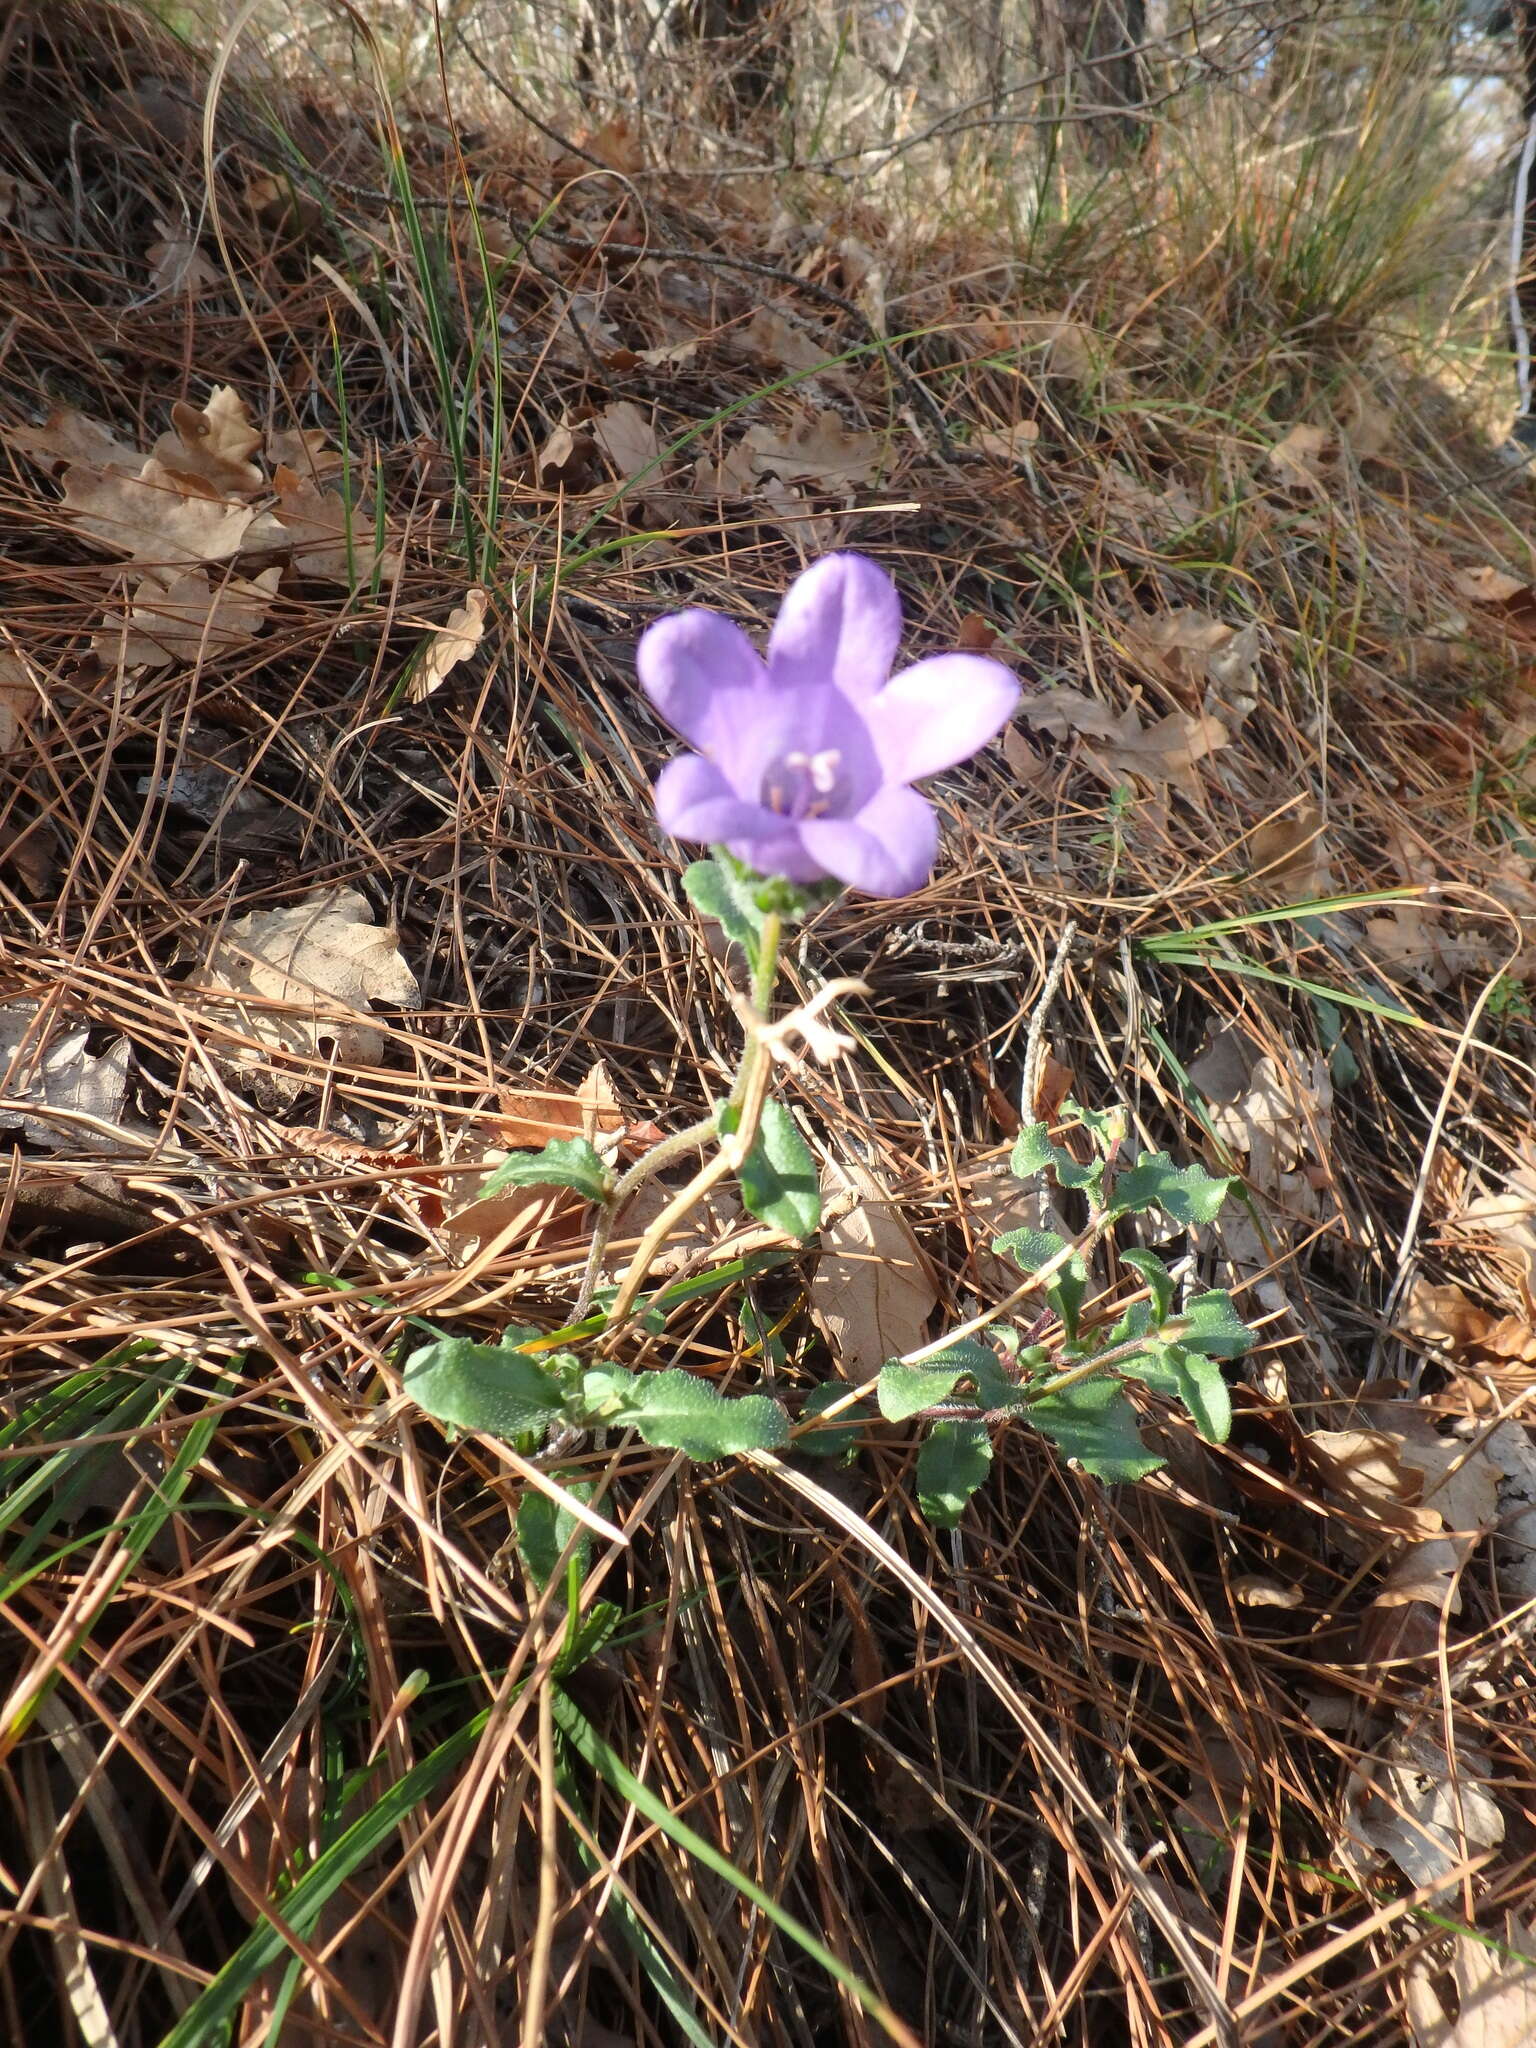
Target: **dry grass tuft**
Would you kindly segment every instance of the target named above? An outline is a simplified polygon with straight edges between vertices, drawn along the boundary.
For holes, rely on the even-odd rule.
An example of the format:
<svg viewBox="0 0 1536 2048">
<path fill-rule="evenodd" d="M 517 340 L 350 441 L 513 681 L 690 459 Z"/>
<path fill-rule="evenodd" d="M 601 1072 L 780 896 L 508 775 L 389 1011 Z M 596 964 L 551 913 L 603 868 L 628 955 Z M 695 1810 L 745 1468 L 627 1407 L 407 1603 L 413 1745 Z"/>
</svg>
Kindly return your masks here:
<svg viewBox="0 0 1536 2048">
<path fill-rule="evenodd" d="M 1460 1996 L 1510 2000 L 1536 1872 L 1529 1402 L 1536 1380 L 1530 496 L 1383 323 L 1417 285 L 1411 237 L 1359 272 L 1320 167 L 1309 221 L 1177 216 L 1155 249 L 1110 207 L 1055 276 L 954 222 L 921 251 L 863 201 L 788 183 L 803 226 L 776 241 L 766 180 L 651 177 L 657 161 L 610 125 L 561 144 L 520 122 L 482 135 L 221 76 L 135 13 L 73 1 L 11 17 L 0 93 L 0 272 L 6 281 L 0 474 L 0 860 L 6 1183 L 0 2032 L 19 2042 L 564 2043 L 872 2041 L 880 2031 L 759 1907 L 580 1754 L 572 1711 L 665 1806 L 879 1991 L 910 2041 L 1431 2044 Z M 1030 1025 L 1064 920 L 1080 931 L 1047 1025 L 1049 1101 L 1127 1102 L 1142 1141 L 1248 1175 L 1253 1206 L 1185 1251 L 1264 1328 L 1223 1450 L 1169 1428 L 1170 1470 L 1142 1488 L 1106 1490 L 1015 1428 L 961 1532 L 939 1537 L 916 1512 L 910 1430 L 875 1425 L 849 1468 L 691 1467 L 624 1438 L 546 1454 L 439 1432 L 401 1394 L 400 1363 L 424 1325 L 493 1338 L 509 1320 L 559 1326 L 583 1262 L 579 1215 L 454 1223 L 495 1148 L 604 1114 L 637 1145 L 702 1113 L 735 1043 L 730 978 L 686 906 L 645 797 L 667 743 L 631 684 L 637 632 L 685 599 L 763 623 L 794 566 L 834 544 L 877 554 L 903 583 L 914 649 L 991 645 L 1034 692 L 1003 746 L 939 783 L 948 854 L 919 900 L 839 905 L 810 928 L 790 982 L 861 975 L 868 1057 L 789 1084 L 826 1161 L 861 1164 L 901 1200 L 955 1321 L 999 1293 L 989 1262 Z M 736 1294 L 696 1301 L 624 1355 L 797 1396 L 836 1373 L 807 1311 L 810 1253 Z M 508 1543 L 519 1501 L 551 1480 L 593 1482 L 584 1601 L 623 1610 L 608 1647 L 557 1683 L 564 1624 Z M 253 936 L 321 892 L 345 892 L 355 980 L 308 988 L 252 960 Z M 176 466 L 213 450 L 216 387 L 237 447 L 200 492 Z M 142 460 L 175 430 L 152 508 L 184 523 L 143 538 Z M 1149 1892 L 1198 1957 L 1215 2005 L 1167 1948 Z M 70 516 L 105 489 L 116 528 Z"/>
</svg>

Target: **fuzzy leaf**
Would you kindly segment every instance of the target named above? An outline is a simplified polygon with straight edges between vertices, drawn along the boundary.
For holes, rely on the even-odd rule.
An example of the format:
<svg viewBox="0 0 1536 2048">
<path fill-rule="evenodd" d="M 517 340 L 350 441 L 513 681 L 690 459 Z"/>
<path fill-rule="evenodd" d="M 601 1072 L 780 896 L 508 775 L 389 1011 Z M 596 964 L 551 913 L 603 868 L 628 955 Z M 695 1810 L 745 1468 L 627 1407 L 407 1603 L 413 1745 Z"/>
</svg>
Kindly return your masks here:
<svg viewBox="0 0 1536 2048">
<path fill-rule="evenodd" d="M 588 1139 L 552 1139 L 538 1152 L 517 1151 L 510 1154 L 482 1183 L 477 1199 L 484 1200 L 501 1194 L 509 1188 L 552 1185 L 571 1187 L 593 1203 L 605 1202 L 612 1190 L 612 1175 Z"/>
<path fill-rule="evenodd" d="M 709 1383 L 677 1368 L 631 1375 L 619 1368 L 606 1367 L 589 1370 L 583 1382 L 584 1399 L 597 1420 L 634 1428 L 652 1446 L 680 1450 L 696 1460 L 710 1460 L 758 1449 L 778 1449 L 789 1441 L 788 1418 L 778 1403 L 763 1395 L 724 1397 Z"/>
<path fill-rule="evenodd" d="M 1141 1438 L 1135 1410 L 1121 1383 L 1107 1374 L 1103 1378 L 1088 1379 L 1062 1391 L 1031 1402 L 1024 1412 L 1026 1419 L 1091 1474 L 1111 1482 L 1139 1479 L 1160 1468 L 1166 1461 L 1148 1451 Z"/>
<path fill-rule="evenodd" d="M 1016 1178 L 1025 1179 L 1052 1167 L 1068 1156 L 1049 1140 L 1049 1127 L 1043 1123 L 1034 1123 L 1023 1128 L 1015 1142 L 1010 1159 L 1010 1170 Z"/>
<path fill-rule="evenodd" d="M 584 1576 L 590 1552 L 590 1535 L 574 1515 L 545 1494 L 529 1486 L 524 1492 L 516 1513 L 517 1546 L 530 1577 L 536 1588 L 542 1592 L 557 1568 L 562 1554 L 574 1535 L 577 1539 L 573 1555 Z M 566 1490 L 584 1501 L 590 1494 L 590 1485 L 568 1485 Z"/>
<path fill-rule="evenodd" d="M 1230 1295 L 1223 1290 L 1214 1290 L 1191 1298 L 1185 1305 L 1182 1314 L 1185 1327 L 1178 1340 L 1184 1349 L 1217 1359 L 1232 1359 L 1244 1356 L 1254 1343 L 1254 1333 L 1244 1324 L 1233 1306 Z"/>
<path fill-rule="evenodd" d="M 708 859 L 692 863 L 683 875 L 683 886 L 688 897 L 704 916 L 718 921 L 730 939 L 742 945 L 751 961 L 756 962 L 765 918 L 753 899 L 753 893 L 721 859 Z"/>
<path fill-rule="evenodd" d="M 992 1461 L 992 1444 L 986 1425 L 979 1421 L 958 1420 L 938 1422 L 928 1434 L 918 1457 L 916 1475 L 921 1512 L 938 1528 L 952 1528 L 958 1524 L 972 1495 L 985 1480 Z"/>
<path fill-rule="evenodd" d="M 753 1215 L 792 1236 L 805 1237 L 814 1231 L 820 1219 L 821 1205 L 817 1169 L 789 1108 L 772 1097 L 764 1103 L 757 1138 L 740 1170 L 739 1185 L 744 1206 Z"/>
<path fill-rule="evenodd" d="M 1036 1273 L 1067 1249 L 1065 1241 L 1056 1233 L 1026 1227 L 994 1239 L 993 1252 L 1008 1259 L 1026 1274 Z M 1075 1337 L 1081 1306 L 1087 1291 L 1088 1277 L 1086 1264 L 1081 1254 L 1074 1251 L 1046 1284 L 1046 1296 L 1070 1337 Z"/>
<path fill-rule="evenodd" d="M 794 1449 L 810 1455 L 846 1461 L 857 1450 L 861 1435 L 859 1424 L 839 1419 L 816 1429 L 807 1430 L 794 1439 Z M 801 1410 L 801 1421 L 819 1414 L 848 1393 L 848 1387 L 829 1383 L 812 1388 L 806 1397 Z"/>
<path fill-rule="evenodd" d="M 1110 1207 L 1113 1215 L 1160 1208 L 1177 1223 L 1188 1225 L 1212 1223 L 1235 1185 L 1231 1177 L 1213 1177 L 1197 1164 L 1177 1169 L 1166 1153 L 1146 1155 L 1116 1180 Z"/>
<path fill-rule="evenodd" d="M 1151 1252 L 1137 1248 L 1129 1248 L 1120 1253 L 1121 1262 L 1138 1273 L 1152 1291 L 1151 1319 L 1154 1324 L 1160 1325 L 1167 1320 L 1173 1299 L 1174 1283 L 1166 1265 Z"/>
<path fill-rule="evenodd" d="M 559 1418 L 566 1398 L 560 1382 L 545 1364 L 501 1346 L 490 1346 L 459 1338 L 444 1338 L 417 1351 L 405 1364 L 404 1390 L 435 1420 L 509 1439 L 546 1426 Z"/>
<path fill-rule="evenodd" d="M 894 1362 L 882 1368 L 876 1383 L 877 1401 L 882 1415 L 889 1421 L 902 1421 L 948 1398 L 957 1382 L 965 1375 L 965 1368 L 958 1366 L 939 1368 L 928 1366 L 909 1366 Z"/>
<path fill-rule="evenodd" d="M 1226 1442 L 1232 1423 L 1231 1399 L 1218 1362 L 1173 1344 L 1153 1343 L 1144 1351 L 1120 1363 L 1118 1370 L 1145 1383 L 1152 1390 L 1182 1403 L 1189 1411 L 1203 1437 L 1212 1442 Z"/>
</svg>

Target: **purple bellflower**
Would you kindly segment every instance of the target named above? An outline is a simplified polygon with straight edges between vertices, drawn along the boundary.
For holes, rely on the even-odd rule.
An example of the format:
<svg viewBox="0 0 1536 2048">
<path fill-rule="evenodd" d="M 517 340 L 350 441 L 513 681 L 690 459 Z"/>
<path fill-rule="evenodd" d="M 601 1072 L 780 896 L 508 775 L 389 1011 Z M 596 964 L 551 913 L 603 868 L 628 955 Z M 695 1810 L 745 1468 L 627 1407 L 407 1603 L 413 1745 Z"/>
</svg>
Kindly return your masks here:
<svg viewBox="0 0 1536 2048">
<path fill-rule="evenodd" d="M 832 554 L 797 576 L 778 610 L 765 662 L 736 623 L 696 608 L 657 620 L 642 636 L 636 657 L 641 684 L 662 717 L 697 749 L 668 763 L 654 790 L 658 821 L 674 838 L 720 844 L 754 871 L 804 885 L 831 877 L 871 896 L 902 896 L 919 888 L 931 874 L 938 848 L 938 822 L 931 804 L 909 785 L 970 757 L 1005 725 L 1020 697 L 1019 685 L 1007 667 L 987 658 L 959 653 L 934 656 L 892 675 L 902 626 L 899 595 L 884 569 L 857 554 Z"/>
</svg>

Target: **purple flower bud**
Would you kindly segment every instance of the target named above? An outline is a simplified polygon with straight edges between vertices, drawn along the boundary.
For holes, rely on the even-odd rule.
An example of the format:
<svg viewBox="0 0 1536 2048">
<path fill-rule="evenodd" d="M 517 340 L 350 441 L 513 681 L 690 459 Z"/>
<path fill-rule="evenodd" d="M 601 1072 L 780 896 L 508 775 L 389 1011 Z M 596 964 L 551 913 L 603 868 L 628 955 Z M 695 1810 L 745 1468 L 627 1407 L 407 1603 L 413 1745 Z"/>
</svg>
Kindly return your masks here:
<svg viewBox="0 0 1536 2048">
<path fill-rule="evenodd" d="M 740 628 L 718 614 L 695 609 L 660 619 L 642 635 L 636 659 L 642 686 L 660 714 L 696 749 L 666 766 L 654 790 L 662 829 L 680 839 L 720 843 L 753 870 L 803 884 L 831 877 L 872 896 L 903 896 L 921 887 L 933 870 L 939 829 L 931 804 L 908 785 L 968 758 L 1003 728 L 1021 695 L 1012 672 L 991 659 L 962 653 L 931 657 L 891 676 L 901 631 L 900 597 L 886 572 L 855 553 L 825 556 L 796 578 L 781 605 L 764 662 Z"/>
</svg>

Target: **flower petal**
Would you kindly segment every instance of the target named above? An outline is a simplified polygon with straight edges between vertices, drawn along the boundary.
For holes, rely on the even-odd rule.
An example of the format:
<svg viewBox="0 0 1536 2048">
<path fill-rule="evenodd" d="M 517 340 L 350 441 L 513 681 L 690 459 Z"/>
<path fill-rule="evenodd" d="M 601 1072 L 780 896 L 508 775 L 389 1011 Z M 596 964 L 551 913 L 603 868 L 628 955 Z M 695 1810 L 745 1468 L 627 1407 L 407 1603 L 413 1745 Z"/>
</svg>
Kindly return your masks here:
<svg viewBox="0 0 1536 2048">
<path fill-rule="evenodd" d="M 900 599 L 889 575 L 873 561 L 855 554 L 833 554 L 820 559 L 794 580 L 781 605 L 769 642 L 769 666 L 775 685 L 832 685 L 860 705 L 887 681 L 902 631 Z"/>
<path fill-rule="evenodd" d="M 685 840 L 712 843 L 765 831 L 782 833 L 785 821 L 763 807 L 740 799 L 715 765 L 696 754 L 681 755 L 667 764 L 653 789 L 653 796 L 659 824 L 668 835 Z"/>
<path fill-rule="evenodd" d="M 725 843 L 730 853 L 760 874 L 781 877 L 798 885 L 825 879 L 829 873 L 804 846 L 801 828 L 788 821 L 765 812 L 773 821 L 774 830 L 771 835 L 729 839 Z"/>
<path fill-rule="evenodd" d="M 803 822 L 799 830 L 807 851 L 826 871 L 867 895 L 893 897 L 906 895 L 921 887 L 931 874 L 938 851 L 938 820 L 929 802 L 913 790 L 893 783 L 885 788 L 852 819 L 816 819 Z"/>
<path fill-rule="evenodd" d="M 886 776 L 892 781 L 911 782 L 961 762 L 979 750 L 1006 724 L 1022 695 L 1016 677 L 1003 664 L 980 656 L 957 653 L 928 658 L 895 675 L 864 710 Z"/>
<path fill-rule="evenodd" d="M 692 609 L 657 620 L 642 635 L 635 657 L 643 689 L 664 719 L 687 740 L 706 751 L 734 722 L 730 709 L 764 688 L 769 671 L 742 630 L 729 619 L 701 609 Z"/>
</svg>

